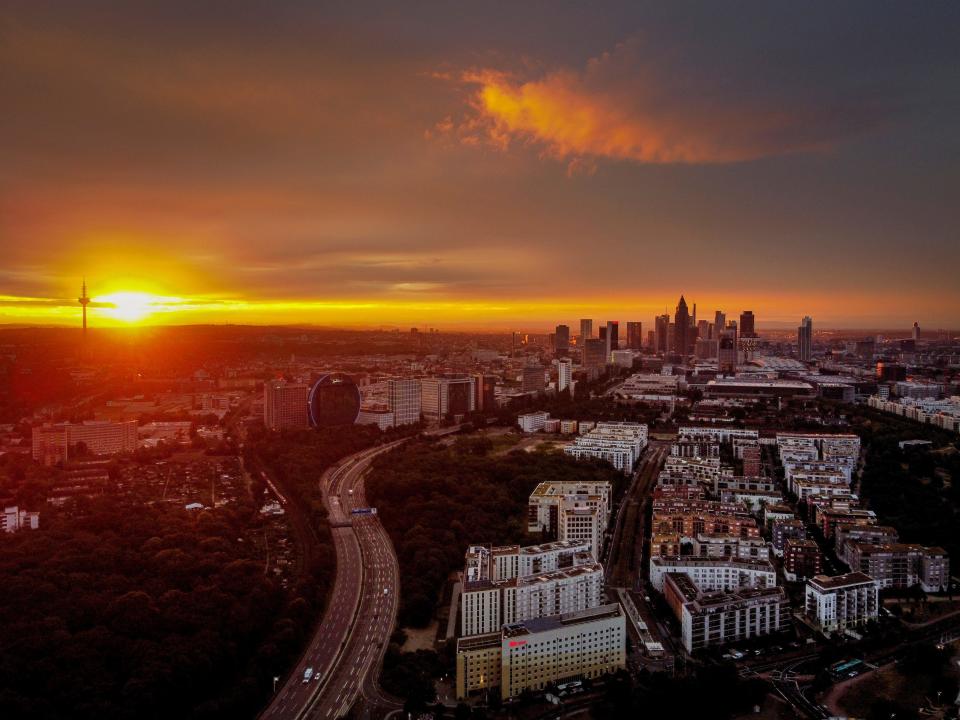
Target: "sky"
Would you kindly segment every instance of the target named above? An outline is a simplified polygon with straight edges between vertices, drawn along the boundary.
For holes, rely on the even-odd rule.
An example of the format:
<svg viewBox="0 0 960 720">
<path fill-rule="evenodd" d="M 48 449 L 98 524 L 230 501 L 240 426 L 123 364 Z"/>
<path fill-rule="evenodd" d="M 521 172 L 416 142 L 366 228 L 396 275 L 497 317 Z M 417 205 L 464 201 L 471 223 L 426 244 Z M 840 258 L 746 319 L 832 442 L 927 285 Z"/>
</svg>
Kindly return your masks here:
<svg viewBox="0 0 960 720">
<path fill-rule="evenodd" d="M 760 327 L 793 326 L 806 314 L 820 327 L 960 327 L 960 4 L 953 2 L 404 2 L 61 2 L 6 0 L 0 17 L 0 323 L 78 323 L 81 279 L 90 286 L 92 324 L 227 322 L 458 328 L 540 328 L 584 318 L 650 321 L 684 294 L 704 315 L 753 309 Z"/>
</svg>

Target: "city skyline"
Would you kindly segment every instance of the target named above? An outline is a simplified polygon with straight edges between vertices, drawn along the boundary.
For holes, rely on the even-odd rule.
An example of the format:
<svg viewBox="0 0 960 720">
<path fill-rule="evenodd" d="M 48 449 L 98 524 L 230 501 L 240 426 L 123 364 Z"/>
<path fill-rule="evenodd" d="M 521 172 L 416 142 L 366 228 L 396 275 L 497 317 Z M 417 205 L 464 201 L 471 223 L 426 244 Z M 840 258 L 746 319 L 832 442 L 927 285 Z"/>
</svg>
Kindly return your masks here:
<svg viewBox="0 0 960 720">
<path fill-rule="evenodd" d="M 808 6 L 756 3 L 732 13 L 713 4 L 609 4 L 602 14 L 589 7 L 407 6 L 401 14 L 387 3 L 317 8 L 308 4 L 248 5 L 242 14 L 182 3 L 78 6 L 60 2 L 13 2 L 0 11 L 0 57 L 8 70 L 2 124 L 0 323 L 74 324 L 78 278 L 85 274 L 92 290 L 91 325 L 225 323 L 497 327 L 570 321 L 583 315 L 651 321 L 680 289 L 724 309 L 753 307 L 762 319 L 792 327 L 808 313 L 823 327 L 960 327 L 957 138 L 958 6 L 935 2 L 906 10 L 872 3 Z M 124 310 L 111 314 L 96 306 L 120 295 Z"/>
</svg>

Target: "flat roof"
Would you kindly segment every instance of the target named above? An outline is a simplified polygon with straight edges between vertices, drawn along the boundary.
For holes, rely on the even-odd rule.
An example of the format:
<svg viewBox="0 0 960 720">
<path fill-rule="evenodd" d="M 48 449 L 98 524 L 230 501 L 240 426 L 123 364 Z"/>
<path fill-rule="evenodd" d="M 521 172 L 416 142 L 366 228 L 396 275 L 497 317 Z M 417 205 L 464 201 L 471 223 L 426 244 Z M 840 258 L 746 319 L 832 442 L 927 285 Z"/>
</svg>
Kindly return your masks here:
<svg viewBox="0 0 960 720">
<path fill-rule="evenodd" d="M 563 627 L 581 624 L 603 619 L 623 616 L 619 603 L 612 603 L 594 608 L 563 614 L 530 619 L 522 622 L 503 626 L 503 637 L 508 638 L 559 629 Z"/>
<path fill-rule="evenodd" d="M 861 572 L 852 572 L 843 575 L 835 576 L 817 575 L 809 580 L 808 584 L 827 590 L 868 583 L 873 584 L 874 582 L 873 578 Z"/>
</svg>

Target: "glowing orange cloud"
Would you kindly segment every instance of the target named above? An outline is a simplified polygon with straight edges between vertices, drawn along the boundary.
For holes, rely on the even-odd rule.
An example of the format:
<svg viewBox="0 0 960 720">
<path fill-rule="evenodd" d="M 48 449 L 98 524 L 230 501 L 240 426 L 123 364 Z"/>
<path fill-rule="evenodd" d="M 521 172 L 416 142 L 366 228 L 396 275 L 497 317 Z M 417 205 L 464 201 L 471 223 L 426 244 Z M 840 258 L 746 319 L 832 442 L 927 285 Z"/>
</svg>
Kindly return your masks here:
<svg viewBox="0 0 960 720">
<path fill-rule="evenodd" d="M 748 100 L 728 98 L 720 89 L 699 87 L 703 80 L 695 77 L 676 77 L 668 62 L 644 56 L 640 42 L 632 41 L 589 61 L 582 73 L 566 70 L 551 71 L 539 79 L 523 81 L 507 73 L 482 68 L 462 74 L 461 81 L 476 88 L 470 96 L 468 113 L 452 131 L 464 145 L 483 144 L 504 150 L 514 141 L 538 145 L 547 156 L 571 162 L 571 170 L 592 168 L 591 158 L 605 158 L 654 164 L 675 163 L 699 164 L 740 162 L 777 154 L 815 149 L 829 144 L 842 130 L 830 126 L 829 114 L 807 106 L 782 107 L 776 98 L 755 97 Z M 436 135 L 450 134 L 451 118 L 446 118 L 435 126 Z"/>
</svg>

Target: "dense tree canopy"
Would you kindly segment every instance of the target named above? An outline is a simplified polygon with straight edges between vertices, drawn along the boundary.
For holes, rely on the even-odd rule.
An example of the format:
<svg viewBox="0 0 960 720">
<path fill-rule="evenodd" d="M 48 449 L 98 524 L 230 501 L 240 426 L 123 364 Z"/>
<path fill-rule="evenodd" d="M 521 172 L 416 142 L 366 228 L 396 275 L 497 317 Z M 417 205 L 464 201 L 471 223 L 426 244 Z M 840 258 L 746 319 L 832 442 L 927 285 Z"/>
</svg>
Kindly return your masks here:
<svg viewBox="0 0 960 720">
<path fill-rule="evenodd" d="M 556 453 L 514 451 L 502 456 L 491 456 L 489 441 L 482 439 L 460 440 L 451 447 L 423 441 L 408 444 L 378 459 L 367 481 L 367 497 L 378 509 L 378 513 L 394 544 L 400 564 L 401 584 L 400 624 L 407 626 L 424 626 L 430 621 L 441 589 L 450 572 L 462 567 L 464 552 L 469 544 L 535 543 L 541 539 L 526 532 L 526 511 L 529 495 L 538 483 L 549 480 L 595 481 L 610 480 L 618 491 L 625 478 L 608 464 L 597 462 L 579 462 Z"/>
<path fill-rule="evenodd" d="M 47 512 L 43 530 L 0 537 L 0 628 L 0 705 L 8 718 L 233 718 L 251 716 L 261 702 L 273 674 L 281 671 L 300 645 L 311 618 L 299 602 L 291 603 L 279 584 L 265 576 L 263 562 L 253 557 L 251 544 L 243 540 L 247 518 L 227 509 L 194 513 L 166 505 L 125 505 L 104 497 L 90 502 L 81 513 Z"/>
</svg>

